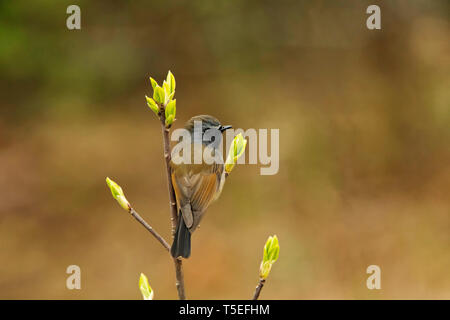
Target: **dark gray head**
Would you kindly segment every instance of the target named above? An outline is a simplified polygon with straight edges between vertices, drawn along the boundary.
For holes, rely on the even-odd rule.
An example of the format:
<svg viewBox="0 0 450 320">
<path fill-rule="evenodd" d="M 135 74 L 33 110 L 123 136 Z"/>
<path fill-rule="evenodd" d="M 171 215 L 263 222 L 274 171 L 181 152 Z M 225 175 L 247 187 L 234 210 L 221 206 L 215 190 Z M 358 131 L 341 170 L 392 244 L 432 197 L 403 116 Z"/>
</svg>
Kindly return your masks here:
<svg viewBox="0 0 450 320">
<path fill-rule="evenodd" d="M 201 139 L 204 144 L 208 145 L 211 143 L 219 144 L 222 137 L 222 133 L 226 130 L 232 127 L 231 125 L 222 126 L 218 119 L 209 115 L 199 115 L 191 118 L 185 125 L 185 129 L 189 130 L 189 131 L 194 138 L 193 141 Z"/>
<path fill-rule="evenodd" d="M 218 119 L 212 116 L 208 115 L 199 115 L 193 117 L 185 124 L 185 128 L 191 132 L 191 134 L 194 130 L 194 126 L 196 121 L 201 122 L 202 126 L 202 128 L 203 134 L 206 130 L 211 129 L 216 129 L 222 132 L 232 127 L 230 126 L 222 126 Z"/>
</svg>

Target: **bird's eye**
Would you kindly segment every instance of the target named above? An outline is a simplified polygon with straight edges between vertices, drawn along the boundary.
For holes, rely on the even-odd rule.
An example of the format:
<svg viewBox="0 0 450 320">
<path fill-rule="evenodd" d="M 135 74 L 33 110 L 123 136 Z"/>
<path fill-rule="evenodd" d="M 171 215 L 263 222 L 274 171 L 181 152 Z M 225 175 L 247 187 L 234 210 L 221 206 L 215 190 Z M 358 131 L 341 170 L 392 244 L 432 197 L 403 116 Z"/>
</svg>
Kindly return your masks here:
<svg viewBox="0 0 450 320">
<path fill-rule="evenodd" d="M 215 141 L 215 136 L 212 136 L 210 141 L 213 142 Z"/>
</svg>

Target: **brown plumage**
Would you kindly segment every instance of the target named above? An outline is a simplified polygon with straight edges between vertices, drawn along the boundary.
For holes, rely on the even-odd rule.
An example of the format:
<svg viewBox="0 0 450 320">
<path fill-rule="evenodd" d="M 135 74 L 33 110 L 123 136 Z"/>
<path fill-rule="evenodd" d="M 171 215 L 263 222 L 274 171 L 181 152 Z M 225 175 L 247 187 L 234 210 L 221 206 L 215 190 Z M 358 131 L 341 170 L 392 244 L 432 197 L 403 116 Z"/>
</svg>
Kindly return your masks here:
<svg viewBox="0 0 450 320">
<path fill-rule="evenodd" d="M 191 160 L 190 164 L 180 163 L 179 155 L 175 155 L 170 164 L 172 181 L 176 197 L 179 214 L 179 219 L 171 251 L 172 257 L 179 257 L 188 258 L 190 255 L 190 238 L 192 234 L 198 226 L 205 212 L 209 206 L 221 193 L 225 180 L 224 163 L 213 163 L 209 164 L 202 160 L 202 164 L 194 164 L 193 161 L 196 155 L 202 158 L 205 150 L 212 153 L 220 152 L 215 146 L 221 143 L 216 140 L 217 144 L 213 144 L 209 141 L 196 141 L 193 139 L 191 146 Z M 186 123 L 185 127 L 191 134 L 193 138 L 194 126 L 194 121 L 202 121 L 202 137 L 205 132 L 210 129 L 219 130 L 221 133 L 232 126 L 222 126 L 218 120 L 210 116 L 203 115 L 194 117 Z"/>
</svg>

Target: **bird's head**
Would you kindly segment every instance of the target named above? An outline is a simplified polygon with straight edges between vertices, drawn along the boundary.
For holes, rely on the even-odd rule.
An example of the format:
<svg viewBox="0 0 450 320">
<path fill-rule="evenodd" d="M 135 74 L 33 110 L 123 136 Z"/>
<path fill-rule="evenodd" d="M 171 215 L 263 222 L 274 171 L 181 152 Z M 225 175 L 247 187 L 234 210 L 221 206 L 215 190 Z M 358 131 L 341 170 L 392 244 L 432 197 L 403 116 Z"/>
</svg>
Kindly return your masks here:
<svg viewBox="0 0 450 320">
<path fill-rule="evenodd" d="M 231 124 L 223 126 L 218 119 L 212 116 L 208 115 L 199 115 L 193 117 L 185 124 L 185 128 L 194 136 L 194 141 L 197 140 L 196 136 L 202 139 L 203 143 L 206 144 L 214 143 L 219 144 L 223 132 L 228 129 L 232 128 Z M 197 129 L 200 132 L 196 132 Z"/>
</svg>

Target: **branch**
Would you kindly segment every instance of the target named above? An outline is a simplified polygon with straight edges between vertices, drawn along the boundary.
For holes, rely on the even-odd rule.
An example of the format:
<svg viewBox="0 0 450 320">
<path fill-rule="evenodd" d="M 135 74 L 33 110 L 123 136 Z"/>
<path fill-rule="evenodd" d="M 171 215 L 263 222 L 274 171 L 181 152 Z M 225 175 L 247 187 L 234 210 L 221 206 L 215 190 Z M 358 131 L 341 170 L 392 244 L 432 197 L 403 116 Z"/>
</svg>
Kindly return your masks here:
<svg viewBox="0 0 450 320">
<path fill-rule="evenodd" d="M 167 251 L 170 251 L 170 246 L 163 237 L 156 232 L 133 208 L 130 208 L 130 212 L 132 216 L 148 230 L 163 246 Z"/>
<path fill-rule="evenodd" d="M 112 194 L 122 208 L 128 212 L 139 222 L 160 242 L 167 251 L 170 251 L 170 246 L 163 237 L 156 232 L 134 209 L 131 205 L 126 198 L 122 189 L 119 185 L 107 177 L 106 182 L 111 191 Z"/>
<path fill-rule="evenodd" d="M 174 258 L 174 262 L 176 275 L 176 285 L 180 301 L 181 300 L 185 300 L 186 298 L 184 290 L 184 278 L 182 268 L 182 261 L 178 259 Z M 169 253 L 170 250 L 170 246 L 163 237 L 156 232 L 133 208 L 129 209 L 131 215 L 149 231 L 163 246 Z"/>
<path fill-rule="evenodd" d="M 186 298 L 184 290 L 184 278 L 182 268 L 182 261 L 178 259 L 174 258 L 174 262 L 176 274 L 176 285 L 180 301 L 181 300 L 185 300 Z M 163 246 L 167 251 L 170 251 L 170 246 L 163 237 L 158 234 L 136 211 L 132 208 L 130 208 L 130 212 L 132 216 L 148 230 Z"/>
<path fill-rule="evenodd" d="M 255 292 L 253 296 L 252 300 L 257 300 L 259 297 L 261 291 L 264 285 L 265 281 L 265 279 L 262 279 L 260 278 L 257 286 L 256 287 Z"/>
<path fill-rule="evenodd" d="M 166 120 L 165 115 L 164 108 L 159 107 L 161 111 L 159 113 L 161 123 L 163 139 L 164 156 L 166 167 L 167 178 L 169 197 L 169 203 L 171 211 L 172 235 L 174 236 L 176 230 L 176 226 L 178 222 L 177 208 L 176 199 L 171 177 L 171 171 L 170 167 L 171 155 L 170 143 L 169 134 L 169 128 L 166 128 L 165 121 Z M 184 278 L 181 259 L 173 258 L 174 262 L 176 277 L 176 285 L 180 301 L 186 299 L 184 282 Z"/>
<path fill-rule="evenodd" d="M 179 299 L 182 300 L 186 300 L 185 290 L 184 283 L 184 277 L 182 267 L 182 261 L 181 259 L 173 258 L 175 267 L 176 275 L 176 285 L 178 293 Z"/>
<path fill-rule="evenodd" d="M 165 123 L 165 116 L 164 111 L 160 111 L 160 118 L 162 130 L 163 140 L 164 156 L 166 168 L 168 186 L 169 198 L 169 203 L 171 211 L 172 236 L 175 234 L 176 227 L 178 220 L 176 198 L 171 177 L 171 171 L 170 167 L 171 155 L 170 143 L 169 132 L 169 128 L 166 128 Z"/>
</svg>

